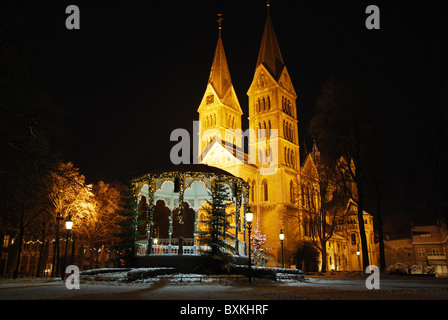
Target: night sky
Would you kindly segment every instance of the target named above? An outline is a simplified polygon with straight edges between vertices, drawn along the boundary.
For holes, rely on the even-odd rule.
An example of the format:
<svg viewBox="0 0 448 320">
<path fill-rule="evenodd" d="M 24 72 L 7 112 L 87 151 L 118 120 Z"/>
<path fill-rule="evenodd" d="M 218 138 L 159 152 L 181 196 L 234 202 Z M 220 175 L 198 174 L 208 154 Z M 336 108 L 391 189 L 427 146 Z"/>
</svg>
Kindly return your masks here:
<svg viewBox="0 0 448 320">
<path fill-rule="evenodd" d="M 64 160 L 73 162 L 86 177 L 88 182 L 126 180 L 169 163 L 169 151 L 175 143 L 170 141 L 170 133 L 178 127 L 192 131 L 192 121 L 198 119 L 197 110 L 206 87 L 217 39 L 217 13 L 222 11 L 224 19 L 222 35 L 233 84 L 243 111 L 243 129 L 247 129 L 248 103 L 247 92 L 253 77 L 266 15 L 265 1 L 178 1 L 99 3 L 92 1 L 60 1 L 54 4 L 42 1 L 30 3 L 21 1 L 1 10 L 10 10 L 12 22 L 17 20 L 17 43 L 34 79 L 51 97 L 53 101 L 65 114 L 65 122 L 71 137 L 64 149 Z M 313 141 L 306 130 L 324 81 L 331 73 L 352 75 L 368 83 L 372 101 L 376 108 L 377 121 L 388 127 L 393 134 L 384 139 L 384 151 L 403 173 L 422 161 L 409 161 L 426 152 L 428 137 L 422 132 L 424 120 L 439 120 L 440 111 L 447 106 L 448 20 L 442 2 L 423 2 L 418 6 L 402 1 L 386 2 L 357 2 L 283 1 L 271 1 L 271 15 L 284 60 L 298 95 L 299 140 L 302 148 L 305 139 L 309 150 Z M 387 210 L 409 210 L 407 195 L 401 183 L 391 183 L 389 201 L 395 203 Z M 71 4 L 78 5 L 81 13 L 81 30 L 65 29 L 65 8 Z M 366 10 L 368 4 L 377 4 L 381 11 L 381 30 L 366 30 Z M 392 172 L 390 181 L 398 181 Z"/>
</svg>

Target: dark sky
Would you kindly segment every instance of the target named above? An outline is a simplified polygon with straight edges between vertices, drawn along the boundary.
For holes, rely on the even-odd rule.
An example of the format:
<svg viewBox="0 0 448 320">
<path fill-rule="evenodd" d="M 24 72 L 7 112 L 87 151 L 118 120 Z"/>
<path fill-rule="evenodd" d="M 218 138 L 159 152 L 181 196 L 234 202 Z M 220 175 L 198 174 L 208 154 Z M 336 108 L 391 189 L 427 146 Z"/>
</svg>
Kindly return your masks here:
<svg viewBox="0 0 448 320">
<path fill-rule="evenodd" d="M 217 39 L 217 12 L 223 12 L 223 40 L 234 86 L 243 111 L 243 129 L 247 128 L 248 102 L 246 94 L 253 76 L 266 15 L 265 1 L 123 1 L 116 3 L 91 1 L 17 2 L 10 8 L 12 17 L 20 17 L 17 30 L 19 47 L 21 36 L 30 45 L 22 51 L 34 78 L 66 114 L 66 125 L 73 137 L 65 149 L 65 161 L 73 161 L 90 182 L 125 180 L 170 162 L 169 151 L 175 143 L 170 141 L 170 133 L 177 128 L 192 129 L 192 121 L 198 119 L 197 109 L 205 90 Z M 448 53 L 447 49 L 448 33 L 446 11 L 441 2 L 426 1 L 417 6 L 403 1 L 384 2 L 310 1 L 277 1 L 271 3 L 271 15 L 284 60 L 298 95 L 299 138 L 301 147 L 305 138 L 310 149 L 311 137 L 307 136 L 307 128 L 323 83 L 330 73 L 353 75 L 367 83 L 373 104 L 377 109 L 378 120 L 394 132 L 384 142 L 384 152 L 390 154 L 391 161 L 407 164 L 409 158 L 426 151 L 427 139 L 421 132 L 423 117 L 437 118 L 441 108 L 446 108 L 447 69 Z M 65 29 L 65 8 L 72 3 L 78 5 L 81 13 L 81 30 Z M 377 4 L 381 12 L 381 30 L 366 30 L 366 10 L 368 4 Z M 406 195 L 402 195 L 402 207 L 406 202 Z M 399 184 L 390 188 L 402 190 Z"/>
</svg>

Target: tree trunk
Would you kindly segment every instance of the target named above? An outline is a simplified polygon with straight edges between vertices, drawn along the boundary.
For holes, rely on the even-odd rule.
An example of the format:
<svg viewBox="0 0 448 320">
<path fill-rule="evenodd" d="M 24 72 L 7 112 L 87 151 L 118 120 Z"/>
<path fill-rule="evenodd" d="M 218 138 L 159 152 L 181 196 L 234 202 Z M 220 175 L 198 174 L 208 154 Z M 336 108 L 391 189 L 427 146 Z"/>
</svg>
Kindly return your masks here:
<svg viewBox="0 0 448 320">
<path fill-rule="evenodd" d="M 321 272 L 326 272 L 327 270 L 327 259 L 326 242 L 321 242 L 321 246 L 322 262 Z"/>
<path fill-rule="evenodd" d="M 24 228 L 24 209 L 22 208 L 19 213 L 18 226 L 18 232 L 19 230 L 18 237 L 18 244 L 17 242 L 18 249 L 16 264 L 14 271 L 11 278 L 16 279 L 18 276 L 20 265 L 21 257 L 23 240 Z"/>
<path fill-rule="evenodd" d="M 60 252 L 59 233 L 59 220 L 57 216 L 56 221 L 56 232 L 55 251 L 55 266 L 54 270 L 56 271 L 56 277 L 58 277 L 60 273 Z"/>
<path fill-rule="evenodd" d="M 43 265 L 43 257 L 46 245 L 46 237 L 45 239 L 46 233 L 45 222 L 43 222 L 42 240 L 42 244 L 40 247 L 38 261 L 37 265 L 36 272 L 35 276 L 38 277 L 40 276 L 42 267 Z"/>
<path fill-rule="evenodd" d="M 376 203 L 377 215 L 377 226 L 379 237 L 380 260 L 380 271 L 384 271 L 386 267 L 385 256 L 384 245 L 384 241 L 382 225 L 381 204 L 381 197 L 380 195 L 378 181 L 377 183 L 376 189 L 377 193 L 377 199 Z"/>
<path fill-rule="evenodd" d="M 369 257 L 367 241 L 365 230 L 364 220 L 363 213 L 363 194 L 364 192 L 362 182 L 358 182 L 357 184 L 358 194 L 358 220 L 360 236 L 361 240 L 362 258 L 363 270 L 367 270 L 365 269 L 370 265 L 369 261 Z"/>
</svg>

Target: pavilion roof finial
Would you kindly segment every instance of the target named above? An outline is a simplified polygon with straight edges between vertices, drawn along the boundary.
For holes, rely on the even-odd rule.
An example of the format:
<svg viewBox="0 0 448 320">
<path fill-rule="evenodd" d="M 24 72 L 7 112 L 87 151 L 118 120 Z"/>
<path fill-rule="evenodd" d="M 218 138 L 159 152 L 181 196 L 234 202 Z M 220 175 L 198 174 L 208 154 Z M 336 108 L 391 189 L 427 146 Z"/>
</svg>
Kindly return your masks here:
<svg viewBox="0 0 448 320">
<path fill-rule="evenodd" d="M 218 17 L 217 22 L 218 23 L 219 35 L 221 35 L 222 24 L 222 20 L 223 22 L 224 18 L 222 18 L 222 13 L 218 13 Z"/>
</svg>

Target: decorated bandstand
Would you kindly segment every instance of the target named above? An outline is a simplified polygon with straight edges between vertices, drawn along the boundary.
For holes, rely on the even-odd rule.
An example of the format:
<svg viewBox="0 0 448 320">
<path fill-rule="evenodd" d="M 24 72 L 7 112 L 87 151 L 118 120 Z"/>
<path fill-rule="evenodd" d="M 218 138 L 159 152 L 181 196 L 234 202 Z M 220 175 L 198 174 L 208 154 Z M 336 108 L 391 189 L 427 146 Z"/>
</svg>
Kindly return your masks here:
<svg viewBox="0 0 448 320">
<path fill-rule="evenodd" d="M 247 261 L 247 250 L 246 246 L 248 239 L 246 232 L 245 214 L 248 209 L 249 186 L 244 180 L 218 168 L 201 164 L 184 165 L 182 164 L 163 169 L 154 170 L 133 180 L 135 191 L 137 196 L 139 215 L 136 227 L 140 236 L 137 240 L 138 250 L 136 257 L 137 265 L 142 266 L 162 266 L 183 263 L 187 260 L 202 256 L 209 249 L 199 244 L 198 234 L 205 226 L 203 225 L 205 209 L 211 199 L 212 184 L 218 179 L 223 182 L 228 192 L 227 207 L 231 229 L 234 234 L 233 240 L 225 240 L 234 250 L 230 251 L 238 261 Z"/>
</svg>

